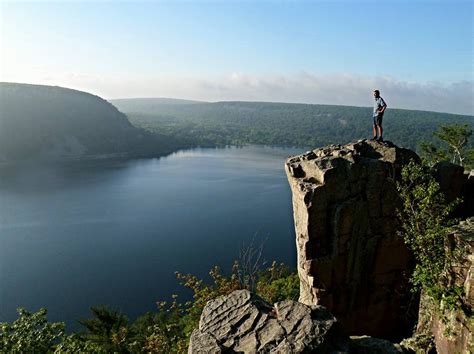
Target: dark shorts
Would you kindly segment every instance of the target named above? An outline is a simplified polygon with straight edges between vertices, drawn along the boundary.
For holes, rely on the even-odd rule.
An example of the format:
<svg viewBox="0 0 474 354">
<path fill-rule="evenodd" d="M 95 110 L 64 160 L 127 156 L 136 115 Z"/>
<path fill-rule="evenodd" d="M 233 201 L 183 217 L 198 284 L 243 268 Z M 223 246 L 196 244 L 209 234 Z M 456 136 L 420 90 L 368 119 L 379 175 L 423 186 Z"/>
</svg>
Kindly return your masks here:
<svg viewBox="0 0 474 354">
<path fill-rule="evenodd" d="M 382 124 L 383 114 L 379 114 L 379 115 L 373 117 L 373 123 L 374 125 L 378 125 L 381 126 Z"/>
</svg>

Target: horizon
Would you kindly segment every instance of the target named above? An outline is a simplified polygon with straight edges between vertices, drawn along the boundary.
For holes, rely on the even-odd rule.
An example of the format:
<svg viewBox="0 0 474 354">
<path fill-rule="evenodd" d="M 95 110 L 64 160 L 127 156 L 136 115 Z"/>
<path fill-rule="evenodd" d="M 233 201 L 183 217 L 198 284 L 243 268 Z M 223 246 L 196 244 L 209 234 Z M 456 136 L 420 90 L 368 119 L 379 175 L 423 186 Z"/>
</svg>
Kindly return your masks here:
<svg viewBox="0 0 474 354">
<path fill-rule="evenodd" d="M 406 2 L 380 1 L 358 1 L 242 2 L 201 1 L 189 2 L 145 1 L 141 2 L 73 1 L 61 2 L 0 2 L 1 33 L 0 81 L 58 86 L 88 92 L 109 100 L 125 98 L 171 98 L 212 102 L 232 101 L 322 104 L 367 107 L 373 105 L 372 91 L 378 88 L 390 108 L 474 115 L 474 55 L 473 2 L 460 0 L 454 1 L 441 0 Z M 382 14 L 381 19 L 374 20 L 374 14 Z"/>
<path fill-rule="evenodd" d="M 148 99 L 168 99 L 172 100 L 193 101 L 197 103 L 224 103 L 228 102 L 255 103 L 269 103 L 292 104 L 311 105 L 334 106 L 346 107 L 367 108 L 373 108 L 369 105 L 364 106 L 362 105 L 345 105 L 339 104 L 317 103 L 291 102 L 276 101 L 240 100 L 233 100 L 211 101 L 207 101 L 191 99 L 186 99 L 175 97 L 121 97 L 119 98 L 103 98 L 109 101 L 121 100 Z M 431 111 L 427 110 L 406 108 L 392 107 L 388 107 L 388 109 L 404 110 L 413 111 L 430 112 L 435 113 L 455 115 L 470 116 L 474 117 L 474 114 L 463 114 L 446 112 L 438 111 Z"/>
<path fill-rule="evenodd" d="M 216 103 L 235 102 L 240 103 L 268 103 L 291 104 L 314 105 L 347 107 L 364 108 L 373 108 L 369 105 L 349 105 L 324 103 L 314 103 L 282 101 L 272 101 L 250 100 L 231 100 L 209 101 L 176 97 L 127 97 L 109 98 L 103 97 L 87 91 L 79 90 L 75 88 L 53 85 L 36 84 L 32 83 L 8 82 L 1 81 L 0 84 L 10 84 L 31 85 L 38 86 L 55 87 L 70 90 L 82 92 L 96 96 L 109 102 L 117 100 L 129 100 L 152 99 L 158 99 L 182 101 L 194 101 L 196 104 L 203 103 L 211 104 Z M 389 109 L 402 110 L 426 112 L 430 112 L 434 113 L 456 115 L 474 117 L 474 114 L 467 114 L 455 113 L 444 111 L 437 111 L 420 109 L 389 107 Z"/>
<path fill-rule="evenodd" d="M 194 98 L 175 97 L 167 96 L 154 96 L 116 97 L 105 97 L 97 93 L 74 87 L 70 87 L 59 85 L 50 85 L 42 83 L 22 82 L 14 82 L 0 81 L 0 83 L 15 84 L 30 85 L 56 87 L 88 93 L 89 94 L 97 96 L 107 101 L 120 100 L 147 99 L 167 99 L 187 101 L 194 101 L 197 103 L 209 103 L 232 102 L 250 102 L 294 104 L 323 105 L 353 107 L 370 108 L 372 103 L 368 101 L 367 105 L 354 103 L 355 104 L 345 104 L 325 102 L 315 102 L 301 101 L 283 100 L 235 99 L 209 100 Z M 388 106 L 388 109 L 406 110 L 415 111 L 422 111 L 446 114 L 470 116 L 474 116 L 474 108 L 471 112 L 462 113 L 440 109 L 422 108 Z"/>
</svg>

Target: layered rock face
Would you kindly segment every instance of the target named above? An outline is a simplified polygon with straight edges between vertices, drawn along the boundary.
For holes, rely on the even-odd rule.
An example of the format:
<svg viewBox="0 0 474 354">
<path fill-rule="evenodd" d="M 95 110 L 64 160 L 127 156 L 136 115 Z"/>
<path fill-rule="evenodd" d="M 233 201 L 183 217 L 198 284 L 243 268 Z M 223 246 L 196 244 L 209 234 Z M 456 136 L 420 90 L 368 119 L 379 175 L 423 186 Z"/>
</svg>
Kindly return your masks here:
<svg viewBox="0 0 474 354">
<path fill-rule="evenodd" d="M 189 353 L 220 353 L 224 352 L 259 353 L 291 353 L 314 352 L 320 353 L 347 352 L 349 348 L 349 338 L 343 334 L 338 322 L 328 310 L 321 306 L 310 307 L 294 301 L 286 300 L 271 306 L 255 295 L 246 290 L 238 290 L 226 296 L 222 296 L 208 302 L 201 316 L 199 326 L 192 334 L 188 350 Z"/>
<path fill-rule="evenodd" d="M 403 165 L 412 159 L 419 161 L 418 156 L 410 150 L 370 141 L 363 140 L 346 145 L 334 145 L 308 152 L 300 156 L 289 158 L 286 162 L 286 170 L 292 192 L 300 282 L 300 302 L 309 305 L 324 305 L 338 318 L 347 332 L 356 335 L 368 335 L 396 340 L 411 330 L 406 317 L 409 294 L 408 279 L 412 261 L 409 253 L 397 231 L 398 226 L 396 208 L 399 201 L 395 182 Z M 400 328 L 406 328 L 406 333 L 401 333 Z"/>
</svg>

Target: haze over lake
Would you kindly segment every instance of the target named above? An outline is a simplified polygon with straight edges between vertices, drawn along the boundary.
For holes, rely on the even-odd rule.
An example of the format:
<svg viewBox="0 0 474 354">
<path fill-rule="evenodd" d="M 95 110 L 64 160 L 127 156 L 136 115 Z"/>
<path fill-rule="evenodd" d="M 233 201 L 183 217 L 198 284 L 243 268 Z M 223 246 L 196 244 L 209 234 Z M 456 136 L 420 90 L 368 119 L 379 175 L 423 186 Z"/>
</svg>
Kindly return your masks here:
<svg viewBox="0 0 474 354">
<path fill-rule="evenodd" d="M 302 149 L 277 148 L 261 146 L 248 146 L 219 149 L 196 149 L 180 151 L 163 158 L 122 161 L 111 160 L 65 163 L 61 165 L 0 166 L 0 318 L 4 321 L 14 321 L 18 305 L 34 311 L 42 307 L 48 308 L 50 320 L 66 320 L 69 329 L 77 329 L 76 320 L 88 317 L 90 305 L 105 304 L 120 309 L 132 319 L 148 310 L 155 310 L 155 301 L 169 298 L 172 293 L 186 294 L 175 278 L 174 271 L 205 276 L 213 265 L 220 265 L 227 273 L 243 244 L 254 238 L 257 244 L 266 239 L 265 259 L 280 261 L 294 267 L 296 255 L 290 191 L 283 166 L 287 156 L 302 153 Z"/>
</svg>

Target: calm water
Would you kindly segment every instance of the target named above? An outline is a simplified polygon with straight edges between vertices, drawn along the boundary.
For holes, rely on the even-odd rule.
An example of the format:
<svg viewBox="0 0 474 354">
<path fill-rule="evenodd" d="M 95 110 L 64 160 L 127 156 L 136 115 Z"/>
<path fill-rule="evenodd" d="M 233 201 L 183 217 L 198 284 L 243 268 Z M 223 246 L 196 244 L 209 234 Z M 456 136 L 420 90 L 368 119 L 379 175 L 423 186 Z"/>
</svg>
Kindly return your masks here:
<svg viewBox="0 0 474 354">
<path fill-rule="evenodd" d="M 129 161 L 78 162 L 61 166 L 29 166 L 0 168 L 0 321 L 16 319 L 16 308 L 21 305 L 32 311 L 44 307 L 48 307 L 50 320 L 66 320 L 69 329 L 78 329 L 75 320 L 88 317 L 90 305 L 108 304 L 123 311 L 131 318 L 155 308 L 155 301 L 168 298 L 173 293 L 184 294 L 174 275 L 175 271 L 205 276 L 212 265 L 219 265 L 228 272 L 243 243 L 255 238 L 257 244 L 267 237 L 265 257 L 269 261 L 274 259 L 294 266 L 296 261 L 290 191 L 283 168 L 285 157 L 303 152 L 301 150 L 251 146 L 241 148 L 233 147 L 222 149 L 198 149 L 182 151 L 163 158 Z"/>
</svg>

